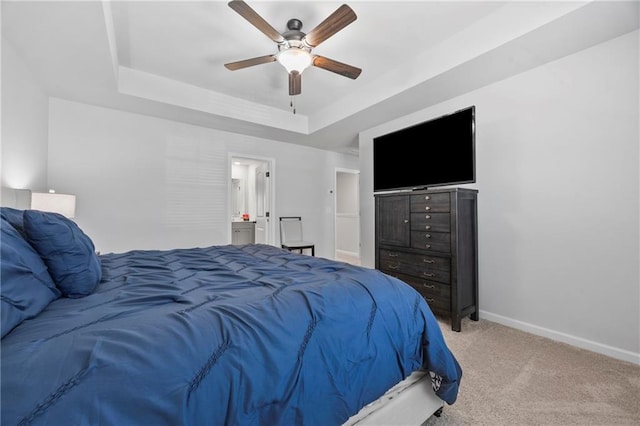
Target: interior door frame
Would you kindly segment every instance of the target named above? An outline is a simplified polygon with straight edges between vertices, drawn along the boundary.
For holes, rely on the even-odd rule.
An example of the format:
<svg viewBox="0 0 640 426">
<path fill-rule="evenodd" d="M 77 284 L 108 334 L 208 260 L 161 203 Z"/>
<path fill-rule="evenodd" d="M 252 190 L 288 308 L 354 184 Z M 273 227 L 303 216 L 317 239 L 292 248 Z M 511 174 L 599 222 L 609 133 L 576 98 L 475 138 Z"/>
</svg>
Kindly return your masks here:
<svg viewBox="0 0 640 426">
<path fill-rule="evenodd" d="M 269 157 L 265 157 L 246 154 L 235 152 L 228 152 L 227 171 L 227 216 L 229 219 L 229 224 L 227 232 L 227 238 L 228 244 L 231 244 L 232 238 L 231 222 L 233 215 L 233 211 L 231 203 L 232 195 L 232 167 L 235 158 L 251 160 L 268 164 L 269 174 L 268 184 L 269 188 L 268 193 L 270 210 L 269 211 L 268 236 L 266 244 L 272 245 L 276 245 L 275 234 L 276 230 L 274 218 L 276 217 L 275 210 L 276 193 L 275 180 L 276 159 Z"/>
</svg>

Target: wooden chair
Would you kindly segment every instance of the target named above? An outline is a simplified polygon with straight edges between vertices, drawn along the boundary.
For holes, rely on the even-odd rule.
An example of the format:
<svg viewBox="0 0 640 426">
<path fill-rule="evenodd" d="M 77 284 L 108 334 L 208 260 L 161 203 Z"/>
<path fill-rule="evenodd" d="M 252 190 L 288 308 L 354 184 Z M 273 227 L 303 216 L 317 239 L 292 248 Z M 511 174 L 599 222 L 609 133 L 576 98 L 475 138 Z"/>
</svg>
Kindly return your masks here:
<svg viewBox="0 0 640 426">
<path fill-rule="evenodd" d="M 296 251 L 302 254 L 305 249 L 311 249 L 311 256 L 315 256 L 315 243 L 303 240 L 302 225 L 301 217 L 297 216 L 298 217 L 280 217 L 280 233 L 281 247 L 290 251 Z"/>
</svg>

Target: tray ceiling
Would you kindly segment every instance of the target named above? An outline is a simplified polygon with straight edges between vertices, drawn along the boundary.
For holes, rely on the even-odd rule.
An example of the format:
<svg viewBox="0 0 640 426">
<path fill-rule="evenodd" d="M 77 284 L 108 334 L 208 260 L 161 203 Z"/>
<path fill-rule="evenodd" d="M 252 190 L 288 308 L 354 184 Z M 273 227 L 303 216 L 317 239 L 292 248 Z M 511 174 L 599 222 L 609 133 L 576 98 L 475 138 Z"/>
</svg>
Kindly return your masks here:
<svg viewBox="0 0 640 426">
<path fill-rule="evenodd" d="M 2 2 L 2 36 L 17 50 L 51 96 L 131 111 L 241 133 L 343 152 L 356 150 L 358 132 L 585 48 L 638 28 L 638 2 L 617 2 L 357 1 L 348 2 L 359 19 L 314 49 L 315 53 L 364 69 L 356 81 L 313 67 L 303 73 L 301 95 L 295 97 L 296 115 L 291 110 L 285 70 L 276 62 L 230 72 L 222 64 L 276 52 L 275 44 L 226 5 L 225 1 L 154 1 Z M 255 1 L 246 2 L 279 31 L 285 31 L 287 19 L 296 18 L 303 21 L 303 31 L 311 30 L 338 7 L 342 2 L 289 1 Z"/>
</svg>

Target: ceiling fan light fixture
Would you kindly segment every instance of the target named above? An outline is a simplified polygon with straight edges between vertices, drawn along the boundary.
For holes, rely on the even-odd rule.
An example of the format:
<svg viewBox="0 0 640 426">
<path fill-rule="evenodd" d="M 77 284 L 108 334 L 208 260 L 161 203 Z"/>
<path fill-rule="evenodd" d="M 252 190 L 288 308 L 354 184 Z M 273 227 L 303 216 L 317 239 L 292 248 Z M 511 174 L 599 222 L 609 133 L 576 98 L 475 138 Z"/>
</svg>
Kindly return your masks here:
<svg viewBox="0 0 640 426">
<path fill-rule="evenodd" d="M 293 47 L 280 51 L 277 56 L 277 60 L 289 73 L 294 72 L 301 73 L 313 63 L 313 56 L 306 50 L 296 47 Z"/>
<path fill-rule="evenodd" d="M 311 51 L 319 45 L 357 19 L 355 12 L 348 5 L 343 4 L 324 20 L 309 32 L 305 33 L 301 31 L 303 25 L 301 20 L 293 18 L 287 22 L 287 31 L 280 33 L 265 20 L 243 0 L 232 0 L 228 4 L 233 10 L 277 44 L 279 53 L 223 64 L 228 69 L 233 71 L 253 66 L 277 61 L 288 71 L 289 89 L 289 96 L 301 95 L 301 74 L 307 68 L 313 66 L 353 79 L 357 78 L 363 70 L 319 55 L 312 55 Z"/>
</svg>

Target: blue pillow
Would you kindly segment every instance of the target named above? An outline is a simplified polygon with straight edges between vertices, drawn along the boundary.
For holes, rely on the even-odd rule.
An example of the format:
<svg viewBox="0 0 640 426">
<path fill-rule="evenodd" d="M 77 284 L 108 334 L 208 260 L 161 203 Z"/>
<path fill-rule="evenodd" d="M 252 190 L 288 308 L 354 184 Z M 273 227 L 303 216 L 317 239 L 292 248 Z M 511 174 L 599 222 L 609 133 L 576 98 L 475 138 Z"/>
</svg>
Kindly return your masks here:
<svg viewBox="0 0 640 426">
<path fill-rule="evenodd" d="M 0 254 L 1 260 L 0 265 L 1 337 L 3 337 L 22 322 L 39 314 L 49 303 L 58 298 L 60 294 L 48 272 L 46 266 L 36 251 L 29 245 L 9 222 L 1 218 Z"/>
<path fill-rule="evenodd" d="M 34 210 L 25 210 L 23 214 L 25 233 L 28 241 L 39 254 L 49 269 L 50 275 L 63 296 L 71 298 L 79 298 L 92 294 L 101 279 L 101 263 L 95 251 L 95 247 L 91 239 L 80 229 L 76 223 L 57 213 L 51 213 Z"/>
<path fill-rule="evenodd" d="M 1 217 L 12 225 L 14 229 L 20 233 L 23 237 L 25 236 L 24 232 L 23 217 L 23 210 L 16 209 L 7 207 L 0 207 L 0 217 Z"/>
</svg>

